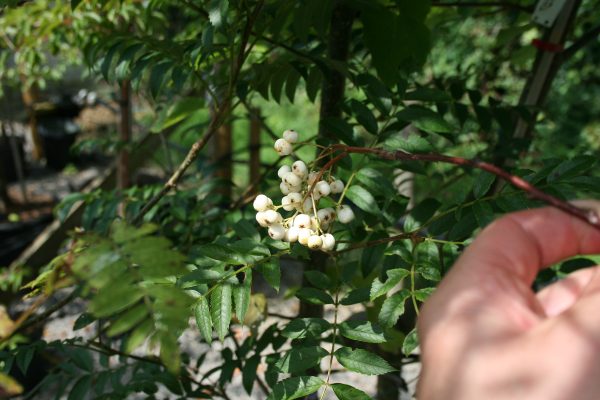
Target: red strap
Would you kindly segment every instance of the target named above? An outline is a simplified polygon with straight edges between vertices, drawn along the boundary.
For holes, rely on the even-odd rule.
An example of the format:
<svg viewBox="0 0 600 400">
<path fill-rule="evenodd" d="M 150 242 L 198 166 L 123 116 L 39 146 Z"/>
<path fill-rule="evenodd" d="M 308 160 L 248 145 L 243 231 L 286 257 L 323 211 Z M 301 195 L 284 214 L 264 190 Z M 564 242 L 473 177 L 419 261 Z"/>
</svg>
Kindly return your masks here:
<svg viewBox="0 0 600 400">
<path fill-rule="evenodd" d="M 557 53 L 562 52 L 564 49 L 563 45 L 561 44 L 546 42 L 540 39 L 533 39 L 531 44 L 540 50 L 548 52 Z"/>
</svg>

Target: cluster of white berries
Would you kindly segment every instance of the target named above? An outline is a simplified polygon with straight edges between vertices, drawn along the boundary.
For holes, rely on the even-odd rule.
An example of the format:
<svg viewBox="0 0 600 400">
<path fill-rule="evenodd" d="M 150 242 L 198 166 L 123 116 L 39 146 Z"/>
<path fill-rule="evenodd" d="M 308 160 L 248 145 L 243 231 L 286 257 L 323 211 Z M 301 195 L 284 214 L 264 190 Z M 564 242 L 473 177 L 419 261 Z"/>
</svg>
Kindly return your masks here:
<svg viewBox="0 0 600 400">
<path fill-rule="evenodd" d="M 329 251 L 335 248 L 335 239 L 329 230 L 335 220 L 345 224 L 354 219 L 354 213 L 349 206 L 341 205 L 336 209 L 329 207 L 318 209 L 319 201 L 323 198 L 334 194 L 341 194 L 344 190 L 344 183 L 340 180 L 330 176 L 328 180 L 315 181 L 319 178 L 319 172 L 309 171 L 307 166 L 303 161 L 299 160 L 290 165 L 283 165 L 278 171 L 278 175 L 281 180 L 280 189 L 284 196 L 280 205 L 275 205 L 271 199 L 263 194 L 258 194 L 253 203 L 253 207 L 257 211 L 256 220 L 263 227 L 268 228 L 268 235 L 275 240 L 281 240 L 292 243 L 297 242 L 314 250 L 319 250 Z M 278 154 L 284 156 L 292 153 L 294 144 L 298 141 L 298 133 L 293 130 L 288 130 L 283 133 L 283 138 L 276 140 L 274 147 Z M 278 210 L 293 212 L 291 216 L 284 218 Z"/>
</svg>

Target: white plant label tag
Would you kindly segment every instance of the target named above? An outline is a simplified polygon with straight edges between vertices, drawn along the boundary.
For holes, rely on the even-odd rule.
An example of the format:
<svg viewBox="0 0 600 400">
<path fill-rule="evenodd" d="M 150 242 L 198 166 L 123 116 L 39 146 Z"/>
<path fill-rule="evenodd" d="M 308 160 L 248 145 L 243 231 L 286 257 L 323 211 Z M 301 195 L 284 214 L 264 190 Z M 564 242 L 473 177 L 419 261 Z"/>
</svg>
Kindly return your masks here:
<svg viewBox="0 0 600 400">
<path fill-rule="evenodd" d="M 536 8 L 532 17 L 533 22 L 542 25 L 546 27 L 551 27 L 556 20 L 560 12 L 563 8 L 567 0 L 539 0 L 537 4 Z"/>
</svg>

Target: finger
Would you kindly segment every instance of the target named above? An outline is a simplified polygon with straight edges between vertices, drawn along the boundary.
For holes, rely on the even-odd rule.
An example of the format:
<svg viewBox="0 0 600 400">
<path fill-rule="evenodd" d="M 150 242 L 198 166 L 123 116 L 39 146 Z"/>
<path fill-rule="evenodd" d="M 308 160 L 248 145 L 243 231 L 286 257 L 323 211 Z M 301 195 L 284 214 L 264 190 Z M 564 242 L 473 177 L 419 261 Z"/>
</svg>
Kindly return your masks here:
<svg viewBox="0 0 600 400">
<path fill-rule="evenodd" d="M 443 317 L 451 318 L 461 315 L 471 319 L 483 315 L 487 318 L 485 323 L 491 326 L 490 320 L 522 329 L 527 329 L 546 315 L 530 287 L 537 274 L 541 268 L 577 254 L 587 254 L 600 252 L 600 231 L 585 223 L 554 208 L 541 208 L 507 215 L 494 222 L 483 231 L 463 254 L 445 278 L 434 295 L 426 305 L 421 320 L 422 328 L 427 330 L 429 325 Z M 600 210 L 600 202 L 587 203 Z"/>
<path fill-rule="evenodd" d="M 597 272 L 599 267 L 592 267 L 579 270 L 569 275 L 565 278 L 546 287 L 537 293 L 536 296 L 545 313 L 546 316 L 551 317 L 557 316 L 575 304 L 581 296 L 583 292 Z"/>
<path fill-rule="evenodd" d="M 470 271 L 474 279 L 478 280 L 483 277 L 508 275 L 530 286 L 540 269 L 572 256 L 580 254 L 591 254 L 600 252 L 600 230 L 593 227 L 555 208 L 542 208 L 509 214 L 493 223 L 485 229 L 466 251 L 459 265 L 460 272 Z M 588 206 L 592 205 L 600 211 L 600 202 L 587 202 Z"/>
</svg>

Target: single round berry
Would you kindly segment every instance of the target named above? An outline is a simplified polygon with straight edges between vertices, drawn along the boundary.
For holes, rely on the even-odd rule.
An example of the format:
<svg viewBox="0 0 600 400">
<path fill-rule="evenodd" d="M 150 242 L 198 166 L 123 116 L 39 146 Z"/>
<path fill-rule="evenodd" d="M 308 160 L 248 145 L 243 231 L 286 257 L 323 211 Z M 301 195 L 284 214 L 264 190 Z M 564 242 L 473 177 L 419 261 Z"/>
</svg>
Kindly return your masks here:
<svg viewBox="0 0 600 400">
<path fill-rule="evenodd" d="M 253 203 L 253 206 L 256 211 L 266 211 L 269 207 L 273 205 L 273 203 L 271 199 L 265 195 L 263 194 L 259 194 L 255 199 Z"/>
<path fill-rule="evenodd" d="M 355 217 L 354 213 L 350 207 L 346 205 L 343 205 L 337 209 L 337 217 L 340 223 L 346 224 L 352 221 Z"/>
<path fill-rule="evenodd" d="M 280 224 L 274 224 L 269 227 L 268 232 L 269 236 L 273 239 L 276 240 L 280 240 L 284 239 L 285 235 L 285 228 Z"/>
<path fill-rule="evenodd" d="M 320 235 L 311 235 L 308 240 L 307 244 L 309 248 L 315 250 L 320 249 L 323 243 Z"/>
<path fill-rule="evenodd" d="M 295 227 L 291 227 L 286 231 L 285 235 L 284 240 L 291 243 L 298 241 L 300 230 L 299 228 Z"/>
<path fill-rule="evenodd" d="M 306 164 L 303 161 L 299 160 L 295 162 L 292 165 L 291 169 L 294 174 L 301 178 L 303 178 L 307 175 L 308 171 Z"/>
<path fill-rule="evenodd" d="M 298 242 L 301 244 L 306 246 L 308 243 L 309 238 L 313 235 L 313 233 L 310 229 L 306 228 L 300 228 L 298 234 Z"/>
<path fill-rule="evenodd" d="M 317 212 L 317 216 L 321 224 L 328 224 L 332 221 L 333 217 L 331 211 L 333 210 L 330 208 L 324 208 L 326 209 L 321 209 Z"/>
<path fill-rule="evenodd" d="M 343 192 L 344 188 L 344 183 L 340 180 L 336 180 L 330 184 L 331 192 L 334 194 L 338 194 Z"/>
<path fill-rule="evenodd" d="M 266 211 L 265 212 L 265 216 L 266 222 L 270 225 L 279 223 L 283 220 L 281 214 L 273 210 L 268 210 Z"/>
<path fill-rule="evenodd" d="M 302 180 L 299 176 L 292 172 L 288 173 L 287 173 L 283 179 L 283 180 L 288 186 L 293 187 L 299 186 L 302 184 Z"/>
<path fill-rule="evenodd" d="M 290 143 L 296 143 L 298 140 L 299 135 L 298 134 L 295 130 L 285 130 L 283 134 L 283 138 Z"/>
<path fill-rule="evenodd" d="M 309 215 L 305 214 L 299 214 L 294 218 L 294 222 L 293 225 L 299 228 L 310 228 L 311 224 L 311 219 Z"/>
<path fill-rule="evenodd" d="M 281 182 L 280 185 L 280 191 L 283 193 L 281 194 L 287 195 L 291 193 L 290 187 L 284 182 Z"/>
<path fill-rule="evenodd" d="M 256 220 L 259 224 L 260 226 L 264 227 L 268 227 L 269 224 L 268 223 L 266 219 L 266 213 L 265 211 L 261 211 L 256 214 Z"/>
<path fill-rule="evenodd" d="M 291 154 L 293 150 L 293 145 L 284 139 L 279 139 L 274 143 L 274 148 L 279 155 L 284 156 Z"/>
<path fill-rule="evenodd" d="M 303 197 L 300 193 L 296 192 L 294 192 L 287 195 L 291 205 L 295 208 L 299 208 L 301 206 Z"/>
<path fill-rule="evenodd" d="M 315 192 L 319 194 L 321 197 L 325 197 L 329 195 L 331 192 L 330 184 L 325 181 L 320 181 L 316 184 L 315 188 Z"/>
<path fill-rule="evenodd" d="M 289 199 L 289 195 L 285 196 L 281 199 L 281 204 L 284 210 L 288 211 L 292 211 L 295 208 L 290 198 Z"/>
<path fill-rule="evenodd" d="M 334 249 L 335 247 L 335 240 L 334 236 L 328 233 L 321 235 L 322 243 L 321 249 L 326 251 L 330 251 Z"/>
<path fill-rule="evenodd" d="M 277 173 L 279 177 L 279 178 L 283 179 L 287 173 L 291 172 L 291 167 L 288 165 L 284 165 L 279 168 Z"/>
</svg>

